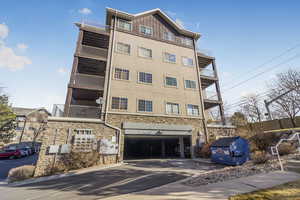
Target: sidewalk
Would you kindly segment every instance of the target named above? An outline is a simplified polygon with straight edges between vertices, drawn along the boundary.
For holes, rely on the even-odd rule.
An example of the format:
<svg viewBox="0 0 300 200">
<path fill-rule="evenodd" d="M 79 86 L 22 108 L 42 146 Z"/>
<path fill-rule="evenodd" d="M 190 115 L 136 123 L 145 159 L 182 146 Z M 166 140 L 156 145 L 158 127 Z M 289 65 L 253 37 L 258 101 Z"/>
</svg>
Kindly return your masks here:
<svg viewBox="0 0 300 200">
<path fill-rule="evenodd" d="M 141 200 L 139 199 L 148 200 L 172 200 L 176 199 L 185 200 L 227 200 L 229 196 L 235 195 L 236 194 L 245 193 L 261 189 L 269 188 L 273 186 L 300 179 L 300 174 L 292 172 L 285 172 L 277 171 L 272 173 L 254 175 L 254 176 L 240 178 L 228 181 L 217 183 L 196 187 L 187 186 L 183 185 L 179 182 L 174 183 L 170 184 L 157 188 L 151 189 L 146 191 L 124 195 L 116 197 L 106 198 L 106 200 Z"/>
</svg>

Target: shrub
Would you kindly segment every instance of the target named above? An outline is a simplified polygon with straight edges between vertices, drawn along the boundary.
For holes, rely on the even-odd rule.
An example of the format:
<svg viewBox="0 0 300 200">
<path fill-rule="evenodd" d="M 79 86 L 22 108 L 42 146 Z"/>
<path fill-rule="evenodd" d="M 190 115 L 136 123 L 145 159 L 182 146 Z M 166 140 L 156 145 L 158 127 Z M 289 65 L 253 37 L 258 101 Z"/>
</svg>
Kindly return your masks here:
<svg viewBox="0 0 300 200">
<path fill-rule="evenodd" d="M 251 157 L 252 157 L 253 162 L 256 164 L 261 164 L 266 163 L 269 159 L 269 158 L 266 152 L 264 151 L 257 151 L 253 153 Z"/>
<path fill-rule="evenodd" d="M 30 178 L 32 178 L 34 174 L 35 166 L 31 165 L 25 165 L 15 168 L 11 169 L 8 174 L 8 181 L 11 182 L 23 180 Z"/>
<path fill-rule="evenodd" d="M 199 152 L 200 157 L 205 158 L 210 158 L 211 156 L 211 150 L 210 148 L 211 144 L 207 143 L 205 144 L 201 147 L 201 148 Z"/>
<path fill-rule="evenodd" d="M 266 151 L 270 148 L 268 147 L 275 145 L 280 139 L 280 135 L 279 135 L 275 133 L 259 133 L 250 138 L 250 142 L 260 151 Z"/>
<path fill-rule="evenodd" d="M 295 151 L 295 147 L 291 144 L 285 143 L 281 144 L 278 146 L 278 151 L 280 155 L 287 155 L 293 153 Z"/>
</svg>

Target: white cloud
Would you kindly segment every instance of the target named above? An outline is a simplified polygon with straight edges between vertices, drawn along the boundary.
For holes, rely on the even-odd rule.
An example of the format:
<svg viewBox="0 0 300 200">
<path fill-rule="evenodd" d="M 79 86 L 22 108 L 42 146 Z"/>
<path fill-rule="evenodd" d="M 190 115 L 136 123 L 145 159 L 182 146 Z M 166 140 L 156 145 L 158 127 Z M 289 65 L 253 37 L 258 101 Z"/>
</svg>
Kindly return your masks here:
<svg viewBox="0 0 300 200">
<path fill-rule="evenodd" d="M 177 17 L 175 21 L 180 27 L 184 28 L 184 22 L 178 18 Z"/>
<path fill-rule="evenodd" d="M 12 71 L 23 69 L 25 65 L 32 64 L 31 60 L 28 57 L 24 56 L 20 56 L 16 55 L 12 48 L 6 47 L 3 43 L 1 47 L 0 45 L 0 68 L 6 68 Z"/>
<path fill-rule="evenodd" d="M 7 25 L 4 24 L 0 24 L 0 39 L 5 39 L 8 35 L 9 30 Z"/>
<path fill-rule="evenodd" d="M 17 48 L 22 51 L 26 51 L 28 48 L 28 46 L 26 44 L 22 43 L 18 44 L 17 43 Z"/>
<path fill-rule="evenodd" d="M 63 75 L 64 75 L 69 71 L 65 68 L 61 67 L 56 71 L 60 74 Z"/>
<path fill-rule="evenodd" d="M 92 13 L 92 11 L 88 8 L 82 8 L 81 10 L 80 8 L 78 12 L 81 14 L 88 15 Z"/>
</svg>

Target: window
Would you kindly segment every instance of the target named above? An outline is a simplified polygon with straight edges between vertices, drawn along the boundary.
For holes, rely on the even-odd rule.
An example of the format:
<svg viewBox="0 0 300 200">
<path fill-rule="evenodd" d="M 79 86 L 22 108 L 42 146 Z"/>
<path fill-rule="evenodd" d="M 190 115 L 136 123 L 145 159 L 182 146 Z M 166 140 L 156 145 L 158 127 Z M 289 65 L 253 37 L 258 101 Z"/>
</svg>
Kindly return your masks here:
<svg viewBox="0 0 300 200">
<path fill-rule="evenodd" d="M 117 52 L 125 54 L 130 54 L 130 45 L 128 44 L 123 43 L 119 42 L 117 44 Z"/>
<path fill-rule="evenodd" d="M 182 57 L 182 61 L 183 65 L 188 66 L 194 66 L 194 63 L 192 58 L 184 57 Z"/>
<path fill-rule="evenodd" d="M 173 33 L 171 32 L 166 32 L 168 31 L 164 32 L 163 37 L 164 40 L 174 41 L 175 39 L 175 37 Z"/>
<path fill-rule="evenodd" d="M 145 48 L 141 47 L 139 47 L 138 52 L 139 56 L 147 58 L 152 58 L 152 50 L 150 49 Z"/>
<path fill-rule="evenodd" d="M 146 27 L 148 26 L 141 25 L 140 28 L 140 33 L 144 34 L 145 35 L 151 36 L 152 34 L 152 28 L 150 27 Z"/>
<path fill-rule="evenodd" d="M 139 72 L 139 77 L 138 78 L 139 82 L 146 83 L 152 83 L 152 74 L 151 73 Z"/>
<path fill-rule="evenodd" d="M 199 116 L 199 107 L 196 105 L 188 104 L 187 107 L 187 113 L 188 115 Z"/>
<path fill-rule="evenodd" d="M 118 19 L 118 28 L 128 31 L 131 31 L 132 30 L 132 26 L 131 22 L 121 19 Z"/>
<path fill-rule="evenodd" d="M 165 53 L 164 54 L 164 60 L 167 62 L 175 63 L 176 61 L 176 55 L 175 54 Z"/>
<path fill-rule="evenodd" d="M 192 80 L 185 80 L 185 88 L 195 89 L 196 87 L 196 82 Z"/>
<path fill-rule="evenodd" d="M 115 73 L 114 77 L 115 79 L 124 80 L 129 80 L 129 70 L 119 68 L 115 68 Z"/>
<path fill-rule="evenodd" d="M 193 46 L 193 40 L 191 38 L 185 37 L 186 38 L 182 38 L 182 43 L 185 45 L 189 46 Z"/>
<path fill-rule="evenodd" d="M 166 80 L 165 84 L 168 86 L 178 87 L 177 86 L 177 79 L 173 77 L 166 77 L 165 80 Z"/>
<path fill-rule="evenodd" d="M 152 101 L 146 100 L 138 100 L 138 111 L 147 112 L 152 112 Z"/>
<path fill-rule="evenodd" d="M 173 103 L 168 103 L 170 102 L 166 103 L 166 113 L 169 114 L 179 114 L 179 104 Z"/>
<path fill-rule="evenodd" d="M 127 110 L 128 104 L 128 99 L 126 98 L 116 97 L 112 97 L 112 103 L 111 107 L 112 109 Z"/>
</svg>

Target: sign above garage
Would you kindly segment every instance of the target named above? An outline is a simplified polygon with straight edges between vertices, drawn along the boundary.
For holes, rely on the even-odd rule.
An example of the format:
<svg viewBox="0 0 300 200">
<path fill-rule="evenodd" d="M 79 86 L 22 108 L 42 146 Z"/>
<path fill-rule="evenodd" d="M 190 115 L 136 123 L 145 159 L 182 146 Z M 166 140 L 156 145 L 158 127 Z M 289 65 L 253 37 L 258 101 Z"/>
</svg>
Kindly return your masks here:
<svg viewBox="0 0 300 200">
<path fill-rule="evenodd" d="M 179 135 L 192 135 L 192 129 L 193 127 L 189 125 L 161 124 L 142 123 L 124 122 L 123 125 L 123 129 L 125 129 L 125 134 L 130 135 Z"/>
</svg>

